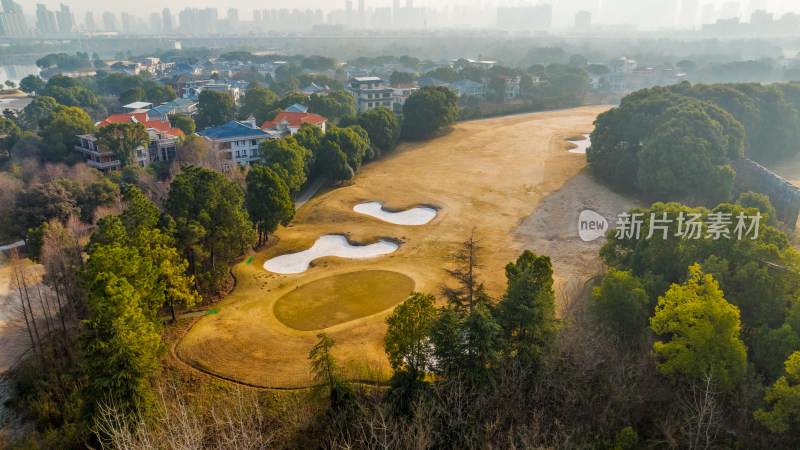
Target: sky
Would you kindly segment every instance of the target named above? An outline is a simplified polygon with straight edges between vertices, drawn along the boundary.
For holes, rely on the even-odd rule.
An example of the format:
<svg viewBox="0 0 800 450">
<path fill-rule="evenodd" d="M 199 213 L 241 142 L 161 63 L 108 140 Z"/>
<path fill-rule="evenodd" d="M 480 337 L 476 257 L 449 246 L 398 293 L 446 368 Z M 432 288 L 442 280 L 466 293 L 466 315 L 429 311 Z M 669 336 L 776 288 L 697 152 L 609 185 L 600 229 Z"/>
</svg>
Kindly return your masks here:
<svg viewBox="0 0 800 450">
<path fill-rule="evenodd" d="M 288 3 L 284 0 L 232 0 L 222 3 L 217 0 L 174 0 L 167 2 L 163 0 L 137 0 L 133 2 L 114 1 L 110 2 L 99 2 L 95 0 L 15 0 L 21 3 L 25 14 L 30 15 L 35 14 L 35 4 L 43 3 L 51 10 L 55 10 L 62 3 L 70 7 L 79 23 L 83 21 L 83 16 L 87 10 L 92 10 L 98 20 L 103 11 L 107 10 L 115 13 L 126 12 L 142 17 L 147 17 L 152 12 L 159 12 L 167 5 L 174 15 L 186 7 L 199 8 L 214 7 L 218 9 L 220 18 L 224 18 L 229 7 L 238 8 L 240 20 L 250 20 L 252 10 L 290 8 L 331 10 L 344 8 L 346 0 L 298 0 Z M 413 0 L 414 6 L 442 8 L 446 4 L 492 4 L 497 5 L 502 0 Z M 800 0 L 767 0 L 768 10 L 779 15 L 790 11 L 800 14 Z M 561 2 L 581 3 L 581 0 L 504 0 L 505 4 L 526 4 L 549 3 L 557 5 Z M 393 0 L 365 0 L 366 8 L 392 7 Z M 744 14 L 741 19 L 747 20 L 748 3 L 752 2 L 762 2 L 765 0 L 739 0 Z M 723 4 L 732 0 L 698 0 L 698 4 L 712 3 L 716 5 L 717 9 L 721 9 Z M 358 7 L 358 0 L 352 0 L 354 9 Z M 640 0 L 624 0 L 633 5 Z M 405 5 L 407 0 L 401 0 L 401 5 Z M 583 4 L 591 0 L 582 0 Z"/>
</svg>

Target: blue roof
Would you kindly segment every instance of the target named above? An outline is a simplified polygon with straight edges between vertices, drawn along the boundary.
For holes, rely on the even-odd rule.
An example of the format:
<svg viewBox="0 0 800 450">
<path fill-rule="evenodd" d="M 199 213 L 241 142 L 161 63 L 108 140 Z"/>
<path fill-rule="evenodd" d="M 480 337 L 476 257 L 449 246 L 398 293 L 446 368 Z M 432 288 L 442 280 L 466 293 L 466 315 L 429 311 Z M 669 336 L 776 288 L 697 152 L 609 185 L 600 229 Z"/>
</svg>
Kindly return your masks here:
<svg viewBox="0 0 800 450">
<path fill-rule="evenodd" d="M 168 114 L 173 111 L 187 105 L 189 105 L 196 102 L 189 99 L 176 98 L 176 99 L 153 108 L 148 111 L 148 115 L 153 116 L 158 116 Z"/>
<path fill-rule="evenodd" d="M 264 131 L 246 122 L 231 121 L 222 125 L 204 130 L 196 134 L 213 140 L 217 140 L 241 138 L 246 138 L 258 136 L 269 136 L 269 134 Z"/>
<path fill-rule="evenodd" d="M 283 110 L 286 112 L 297 112 L 304 113 L 308 111 L 308 107 L 307 106 L 296 103 Z"/>
<path fill-rule="evenodd" d="M 468 79 L 464 79 L 450 84 L 449 87 L 454 88 L 479 88 L 483 87 L 483 84 L 479 83 L 473 81 Z"/>
<path fill-rule="evenodd" d="M 425 86 L 445 86 L 449 83 L 447 83 L 441 80 L 431 77 L 422 77 L 424 78 L 420 78 L 417 82 L 420 87 Z"/>
</svg>

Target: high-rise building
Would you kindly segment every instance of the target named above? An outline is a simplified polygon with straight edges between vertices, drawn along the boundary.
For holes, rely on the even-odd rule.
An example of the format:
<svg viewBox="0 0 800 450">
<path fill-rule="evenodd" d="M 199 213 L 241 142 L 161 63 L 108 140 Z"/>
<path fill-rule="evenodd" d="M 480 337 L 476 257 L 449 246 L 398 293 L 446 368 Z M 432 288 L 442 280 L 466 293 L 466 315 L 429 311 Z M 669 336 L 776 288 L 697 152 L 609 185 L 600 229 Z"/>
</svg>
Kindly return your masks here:
<svg viewBox="0 0 800 450">
<path fill-rule="evenodd" d="M 121 26 L 122 32 L 126 34 L 130 34 L 134 32 L 136 28 L 136 18 L 130 14 L 126 12 L 121 12 Z"/>
<path fill-rule="evenodd" d="M 681 6 L 679 22 L 679 26 L 683 28 L 694 28 L 697 23 L 698 0 L 683 0 Z"/>
<path fill-rule="evenodd" d="M 714 4 L 705 4 L 702 10 L 701 17 L 701 24 L 705 24 L 712 23 L 714 20 L 715 7 Z"/>
<path fill-rule="evenodd" d="M 588 11 L 580 11 L 576 13 L 575 18 L 574 26 L 576 29 L 583 30 L 589 29 L 591 26 L 591 13 Z"/>
<path fill-rule="evenodd" d="M 366 23 L 366 19 L 365 0 L 359 0 L 358 7 L 358 27 L 361 28 L 365 28 L 367 24 Z"/>
<path fill-rule="evenodd" d="M 159 33 L 163 32 L 163 26 L 161 14 L 157 12 L 152 12 L 149 17 L 149 25 L 152 32 Z"/>
<path fill-rule="evenodd" d="M 725 20 L 723 19 L 740 18 L 740 6 L 739 2 L 735 2 L 731 1 L 732 2 L 724 2 L 721 13 L 719 18 Z"/>
<path fill-rule="evenodd" d="M 768 11 L 768 0 L 750 0 L 748 6 L 748 12 L 749 12 L 748 16 L 751 16 L 754 12 L 759 11 Z"/>
<path fill-rule="evenodd" d="M 261 23 L 262 19 L 261 12 L 260 10 L 254 10 L 253 13 L 253 23 L 257 26 Z"/>
<path fill-rule="evenodd" d="M 74 23 L 75 23 L 73 15 L 69 7 L 63 4 L 60 4 L 60 9 L 55 12 L 56 19 L 58 24 L 59 31 L 62 33 L 69 33 L 74 31 Z"/>
<path fill-rule="evenodd" d="M 104 30 L 107 32 L 115 32 L 119 31 L 114 13 L 113 13 L 107 11 L 103 13 L 103 20 Z"/>
<path fill-rule="evenodd" d="M 162 12 L 162 25 L 164 32 L 171 32 L 173 29 L 173 22 L 171 13 L 169 8 L 164 8 Z"/>
<path fill-rule="evenodd" d="M 47 10 L 46 5 L 42 4 L 37 4 L 36 17 L 37 15 L 37 28 L 41 34 L 53 34 L 59 32 L 58 26 L 54 12 Z"/>
<path fill-rule="evenodd" d="M 0 13 L 0 36 L 9 37 L 21 37 L 28 36 L 30 33 L 27 23 L 22 12 L 22 7 L 18 3 L 14 3 L 13 0 L 3 0 L 2 3 L 4 12 Z"/>
<path fill-rule="evenodd" d="M 93 12 L 88 10 L 85 14 L 85 27 L 86 31 L 95 31 L 97 30 L 97 26 L 94 19 Z"/>
</svg>

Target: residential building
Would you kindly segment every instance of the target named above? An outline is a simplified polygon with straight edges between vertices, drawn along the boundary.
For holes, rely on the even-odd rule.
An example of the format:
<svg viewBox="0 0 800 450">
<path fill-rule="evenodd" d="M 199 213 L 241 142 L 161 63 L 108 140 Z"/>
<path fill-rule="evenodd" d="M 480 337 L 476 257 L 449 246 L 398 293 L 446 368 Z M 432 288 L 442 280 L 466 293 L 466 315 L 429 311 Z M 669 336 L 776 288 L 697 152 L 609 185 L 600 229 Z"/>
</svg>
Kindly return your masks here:
<svg viewBox="0 0 800 450">
<path fill-rule="evenodd" d="M 302 124 L 307 123 L 320 127 L 325 134 L 328 119 L 317 115 L 305 112 L 292 112 L 284 111 L 277 114 L 275 118 L 271 121 L 267 121 L 261 125 L 261 129 L 269 133 L 276 138 L 282 138 L 287 136 L 296 134 Z"/>
<path fill-rule="evenodd" d="M 422 77 L 417 80 L 417 82 L 420 87 L 429 86 L 447 86 L 448 84 L 447 82 L 431 77 Z"/>
<path fill-rule="evenodd" d="M 187 99 L 176 98 L 176 99 L 162 104 L 147 111 L 148 117 L 152 120 L 161 120 L 163 123 L 169 121 L 168 116 L 172 114 L 183 114 L 192 115 L 196 113 L 198 102 Z"/>
<path fill-rule="evenodd" d="M 172 161 L 175 157 L 178 141 L 184 134 L 178 129 L 172 128 L 169 122 L 163 122 L 159 120 L 149 120 L 147 114 L 143 113 L 114 114 L 95 125 L 99 128 L 114 123 L 143 123 L 150 136 L 151 142 L 147 148 L 143 147 L 137 148 L 134 163 L 142 167 L 146 167 L 153 161 Z M 74 148 L 85 157 L 85 163 L 105 173 L 121 170 L 120 162 L 115 155 L 106 149 L 98 145 L 97 140 L 94 134 L 78 135 L 79 143 Z"/>
<path fill-rule="evenodd" d="M 487 86 L 482 83 L 478 83 L 472 80 L 464 79 L 448 85 L 450 89 L 455 91 L 459 97 L 467 95 L 479 97 L 485 100 L 486 96 Z"/>
<path fill-rule="evenodd" d="M 284 110 L 286 112 L 298 112 L 303 113 L 307 112 L 309 108 L 307 106 L 300 104 L 296 103 L 292 105 L 291 105 Z"/>
<path fill-rule="evenodd" d="M 517 76 L 515 77 L 511 77 L 503 75 L 498 75 L 498 77 L 504 80 L 506 84 L 505 100 L 512 100 L 520 96 L 520 87 L 521 77 Z"/>
<path fill-rule="evenodd" d="M 610 62 L 609 67 L 612 72 L 622 74 L 628 74 L 638 67 L 637 60 L 628 59 L 624 57 L 620 57 L 615 59 Z"/>
<path fill-rule="evenodd" d="M 216 153 L 223 162 L 223 168 L 233 167 L 234 163 L 251 166 L 261 158 L 258 148 L 262 141 L 274 138 L 271 134 L 257 127 L 253 120 L 245 122 L 231 121 L 219 126 L 206 129 L 197 134 L 209 141 L 212 151 Z"/>
<path fill-rule="evenodd" d="M 310 85 L 296 91 L 301 94 L 310 97 L 313 93 L 321 96 L 327 96 L 332 90 L 327 86 L 319 86 L 312 82 Z"/>
<path fill-rule="evenodd" d="M 382 106 L 392 110 L 393 100 L 392 95 L 395 91 L 385 84 L 381 78 L 375 77 L 357 77 L 350 80 L 349 86 L 348 90 L 353 94 L 358 112 L 364 111 Z"/>
</svg>

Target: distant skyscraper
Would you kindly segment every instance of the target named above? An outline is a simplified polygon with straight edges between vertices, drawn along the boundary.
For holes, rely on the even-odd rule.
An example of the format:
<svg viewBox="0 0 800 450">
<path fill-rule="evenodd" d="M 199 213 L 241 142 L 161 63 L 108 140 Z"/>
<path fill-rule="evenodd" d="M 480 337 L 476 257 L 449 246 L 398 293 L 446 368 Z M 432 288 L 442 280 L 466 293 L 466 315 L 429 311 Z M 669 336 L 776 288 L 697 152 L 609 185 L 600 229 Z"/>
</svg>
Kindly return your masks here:
<svg viewBox="0 0 800 450">
<path fill-rule="evenodd" d="M 163 31 L 163 27 L 161 14 L 157 12 L 152 12 L 149 17 L 149 23 L 151 31 L 156 33 L 160 33 Z"/>
<path fill-rule="evenodd" d="M 579 11 L 575 16 L 575 20 L 574 25 L 576 29 L 584 30 L 591 27 L 591 13 L 588 11 Z"/>
<path fill-rule="evenodd" d="M 259 10 L 254 10 L 253 13 L 253 21 L 255 25 L 259 25 L 260 24 L 262 20 L 261 11 Z"/>
<path fill-rule="evenodd" d="M 698 0 L 683 0 L 681 6 L 679 22 L 679 26 L 683 28 L 692 28 L 696 26 L 698 7 Z"/>
<path fill-rule="evenodd" d="M 87 11 L 85 15 L 85 27 L 87 31 L 95 31 L 97 30 L 97 26 L 94 20 L 93 13 L 92 11 Z"/>
<path fill-rule="evenodd" d="M 715 9 L 714 4 L 705 4 L 702 10 L 701 19 L 701 24 L 706 24 L 714 22 L 714 15 Z"/>
<path fill-rule="evenodd" d="M 36 17 L 37 15 L 37 27 L 42 34 L 53 34 L 58 32 L 58 26 L 54 12 L 47 10 L 46 5 L 42 4 L 37 4 Z"/>
<path fill-rule="evenodd" d="M 59 31 L 62 33 L 69 33 L 74 31 L 74 19 L 69 7 L 63 4 L 60 4 L 60 8 L 55 14 L 58 24 Z"/>
<path fill-rule="evenodd" d="M 361 28 L 365 28 L 366 26 L 366 19 L 365 0 L 359 0 L 358 7 L 358 27 Z"/>
<path fill-rule="evenodd" d="M 412 8 L 414 7 L 413 2 L 413 0 L 406 0 L 406 8 Z"/>
<path fill-rule="evenodd" d="M 169 8 L 164 8 L 162 12 L 162 25 L 164 32 L 171 32 L 173 29 L 173 22 L 171 13 Z"/>
<path fill-rule="evenodd" d="M 2 3 L 4 12 L 0 13 L 0 36 L 11 37 L 17 37 L 28 36 L 30 33 L 28 26 L 23 14 L 21 5 L 13 2 L 13 0 L 3 0 Z"/>
<path fill-rule="evenodd" d="M 103 13 L 103 20 L 104 30 L 107 32 L 115 32 L 119 31 L 117 25 L 115 15 L 112 13 L 107 11 Z"/>
<path fill-rule="evenodd" d="M 740 18 L 740 4 L 737 2 L 724 2 L 720 18 L 721 19 Z"/>
<path fill-rule="evenodd" d="M 229 22 L 233 25 L 238 24 L 239 20 L 239 16 L 238 9 L 236 8 L 229 8 L 227 11 L 227 18 Z"/>
<path fill-rule="evenodd" d="M 764 11 L 768 11 L 768 0 L 749 0 L 748 11 L 749 12 L 748 16 L 752 15 L 754 12 L 759 10 Z"/>
<path fill-rule="evenodd" d="M 121 12 L 121 28 L 123 33 L 130 34 L 135 30 L 135 21 L 136 21 L 135 17 L 130 14 L 126 12 Z"/>
</svg>

